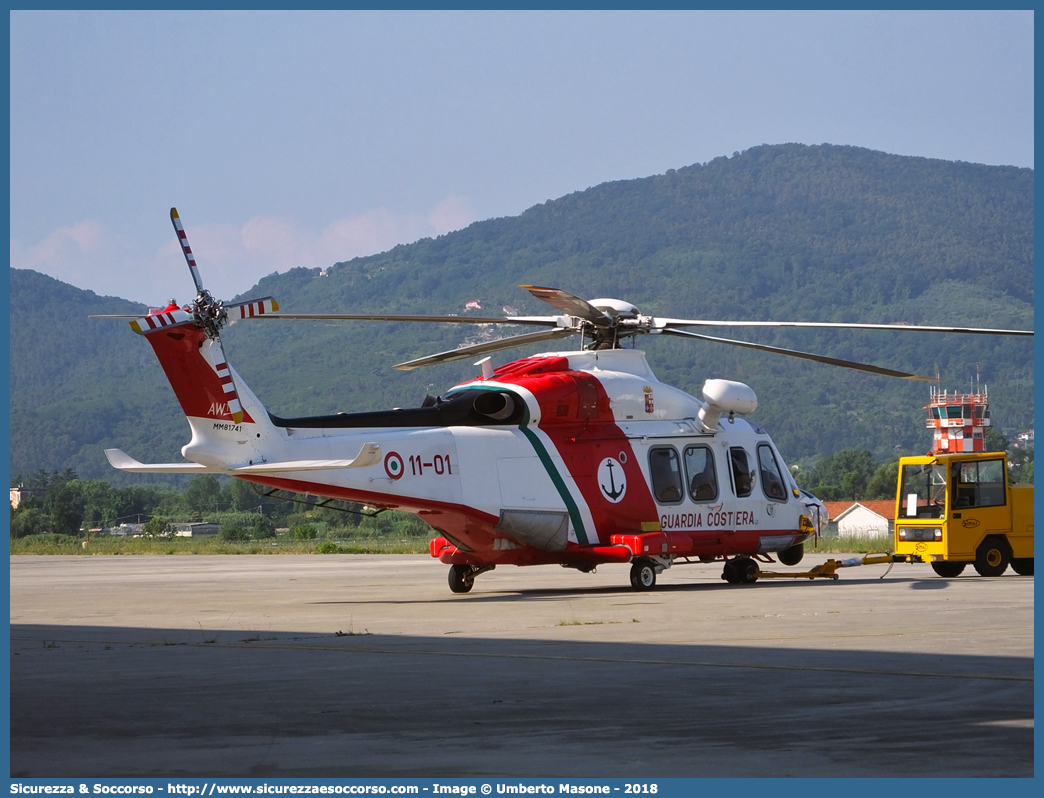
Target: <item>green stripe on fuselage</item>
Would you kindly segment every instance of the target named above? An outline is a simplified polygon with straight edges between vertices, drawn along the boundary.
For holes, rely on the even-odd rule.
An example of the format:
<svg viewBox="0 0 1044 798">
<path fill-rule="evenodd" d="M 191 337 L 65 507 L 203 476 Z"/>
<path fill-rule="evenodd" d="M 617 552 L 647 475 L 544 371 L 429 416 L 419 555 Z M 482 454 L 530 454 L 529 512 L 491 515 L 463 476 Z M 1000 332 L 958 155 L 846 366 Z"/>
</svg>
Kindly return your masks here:
<svg viewBox="0 0 1044 798">
<path fill-rule="evenodd" d="M 564 480 L 558 471 L 544 445 L 534 431 L 528 428 L 528 407 L 526 413 L 527 417 L 519 427 L 533 446 L 540 460 L 566 505 L 579 543 L 584 544 L 589 543 L 579 510 Z"/>
<path fill-rule="evenodd" d="M 589 542 L 579 509 L 567 486 L 565 481 L 554 464 L 550 454 L 537 434 L 528 427 L 531 418 L 528 405 L 523 399 L 524 411 L 524 417 L 519 428 L 530 442 L 567 508 L 578 542 L 585 545 Z M 504 391 L 498 388 L 485 388 L 492 391 Z"/>
</svg>

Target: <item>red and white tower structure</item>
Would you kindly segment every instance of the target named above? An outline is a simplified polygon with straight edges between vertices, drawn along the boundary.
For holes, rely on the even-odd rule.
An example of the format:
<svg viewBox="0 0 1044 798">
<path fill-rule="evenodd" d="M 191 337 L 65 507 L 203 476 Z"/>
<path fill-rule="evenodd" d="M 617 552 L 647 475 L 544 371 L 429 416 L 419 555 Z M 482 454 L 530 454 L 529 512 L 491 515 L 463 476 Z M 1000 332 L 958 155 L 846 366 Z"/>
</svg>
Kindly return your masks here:
<svg viewBox="0 0 1044 798">
<path fill-rule="evenodd" d="M 984 430 L 991 425 L 987 392 L 963 393 L 933 390 L 930 403 L 925 408 L 928 412 L 926 426 L 934 431 L 932 454 L 970 452 L 984 452 Z"/>
</svg>

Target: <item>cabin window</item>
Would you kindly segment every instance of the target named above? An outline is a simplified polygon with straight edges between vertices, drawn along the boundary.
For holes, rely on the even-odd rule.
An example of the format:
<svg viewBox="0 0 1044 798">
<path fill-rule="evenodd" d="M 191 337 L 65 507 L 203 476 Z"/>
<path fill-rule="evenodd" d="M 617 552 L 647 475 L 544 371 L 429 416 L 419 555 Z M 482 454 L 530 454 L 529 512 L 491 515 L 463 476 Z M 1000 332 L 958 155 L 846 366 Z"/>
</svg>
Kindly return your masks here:
<svg viewBox="0 0 1044 798">
<path fill-rule="evenodd" d="M 766 444 L 760 444 L 757 448 L 759 466 L 761 474 L 763 491 L 768 498 L 778 501 L 786 501 L 787 497 L 785 485 L 777 462 L 770 446 Z"/>
<path fill-rule="evenodd" d="M 657 447 L 650 450 L 650 467 L 654 497 L 658 503 L 675 503 L 682 501 L 682 476 L 677 451 L 672 447 Z"/>
<path fill-rule="evenodd" d="M 961 462 L 953 463 L 951 469 L 952 492 L 951 505 L 952 509 L 959 509 L 994 506 L 1003 506 L 1006 502 L 1004 472 L 1003 462 L 999 459 L 992 460 Z"/>
<path fill-rule="evenodd" d="M 718 488 L 713 456 L 711 449 L 706 446 L 689 446 L 684 451 L 684 459 L 686 475 L 689 487 L 689 494 L 693 501 L 700 502 L 717 500 Z"/>
<path fill-rule="evenodd" d="M 741 447 L 731 447 L 730 452 L 730 460 L 734 492 L 736 496 L 741 498 L 749 496 L 753 489 L 756 475 L 751 465 L 748 453 Z"/>
</svg>

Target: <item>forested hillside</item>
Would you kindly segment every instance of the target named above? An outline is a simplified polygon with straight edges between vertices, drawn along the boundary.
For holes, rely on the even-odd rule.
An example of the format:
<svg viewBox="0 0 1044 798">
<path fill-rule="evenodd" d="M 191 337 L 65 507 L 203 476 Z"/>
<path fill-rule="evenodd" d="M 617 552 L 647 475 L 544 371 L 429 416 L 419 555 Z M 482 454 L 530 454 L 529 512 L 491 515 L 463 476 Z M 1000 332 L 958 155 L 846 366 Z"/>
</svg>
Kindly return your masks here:
<svg viewBox="0 0 1044 798">
<path fill-rule="evenodd" d="M 465 313 L 465 303 L 479 301 L 482 315 L 498 314 L 506 304 L 525 314 L 550 312 L 518 284 L 553 285 L 584 297 L 615 297 L 635 303 L 644 313 L 690 318 L 852 321 L 1023 328 L 1033 327 L 1033 170 L 895 156 L 847 146 L 764 146 L 648 178 L 608 183 L 533 207 L 520 216 L 478 222 L 461 231 L 317 270 L 293 269 L 266 278 L 242 296 L 274 294 L 285 311 Z M 32 272 L 12 271 L 12 475 L 50 467 L 115 479 L 100 450 L 114 444 L 145 460 L 175 458 L 189 431 L 148 345 L 119 322 L 86 321 L 87 313 L 127 311 L 132 304 L 79 291 Z M 928 383 L 910 383 L 717 344 L 649 337 L 640 341 L 660 379 L 697 394 L 706 377 L 747 381 L 760 397 L 754 417 L 770 430 L 789 462 L 803 461 L 844 449 L 867 449 L 880 459 L 900 451 L 924 452 L 930 444 L 923 422 Z M 395 362 L 455 347 L 467 337 L 511 334 L 520 330 L 374 322 L 262 322 L 234 324 L 223 337 L 229 360 L 274 413 L 288 415 L 413 405 L 477 371 L 468 361 L 405 373 L 391 370 Z M 714 329 L 709 334 L 763 342 L 930 375 L 939 364 L 944 388 L 965 390 L 974 382 L 977 365 L 989 389 L 995 424 L 1008 435 L 1033 424 L 1032 339 L 885 332 Z M 519 349 L 494 356 L 498 364 L 528 351 Z M 205 276 L 207 255 L 196 253 Z"/>
</svg>

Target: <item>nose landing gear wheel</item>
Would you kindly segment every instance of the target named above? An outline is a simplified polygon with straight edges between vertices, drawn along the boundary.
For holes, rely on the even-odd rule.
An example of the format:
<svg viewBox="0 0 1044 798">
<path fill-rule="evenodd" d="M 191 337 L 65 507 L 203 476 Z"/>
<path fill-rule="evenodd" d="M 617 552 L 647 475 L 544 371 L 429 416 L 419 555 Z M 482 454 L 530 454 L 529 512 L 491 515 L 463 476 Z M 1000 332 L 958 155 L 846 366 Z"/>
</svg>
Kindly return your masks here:
<svg viewBox="0 0 1044 798">
<path fill-rule="evenodd" d="M 630 573 L 630 581 L 633 588 L 637 591 L 649 591 L 655 586 L 656 580 L 656 572 L 655 568 L 651 563 L 639 561 L 635 561 L 632 565 Z"/>
<path fill-rule="evenodd" d="M 793 566 L 799 564 L 803 558 L 804 550 L 804 546 L 802 542 L 777 553 L 777 557 L 780 563 L 787 566 Z"/>
<path fill-rule="evenodd" d="M 731 584 L 752 584 L 757 581 L 759 574 L 757 563 L 750 557 L 743 556 L 726 561 L 721 578 Z"/>
<path fill-rule="evenodd" d="M 448 577 L 448 581 L 451 592 L 460 594 L 469 592 L 472 588 L 474 584 L 474 569 L 468 565 L 460 565 L 456 564 L 451 566 Z"/>
<path fill-rule="evenodd" d="M 742 558 L 736 568 L 739 578 L 739 582 L 743 584 L 752 584 L 757 581 L 759 575 L 757 563 L 753 559 L 747 558 Z"/>
</svg>

